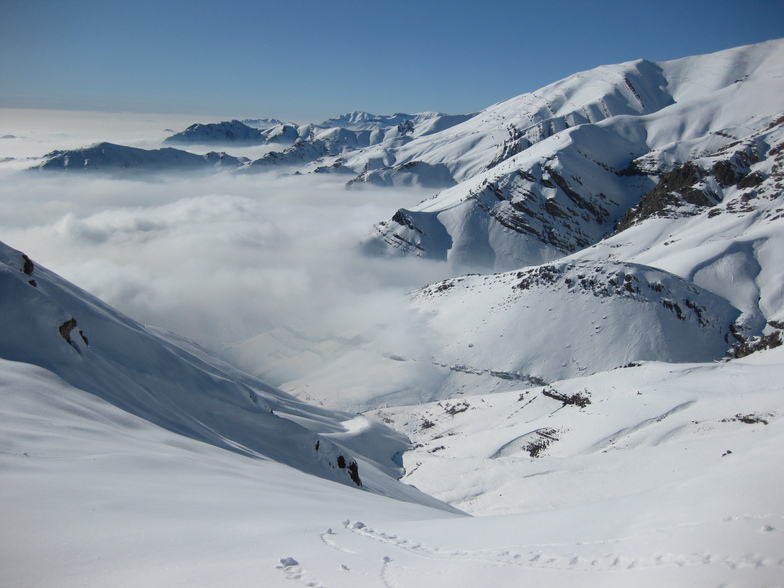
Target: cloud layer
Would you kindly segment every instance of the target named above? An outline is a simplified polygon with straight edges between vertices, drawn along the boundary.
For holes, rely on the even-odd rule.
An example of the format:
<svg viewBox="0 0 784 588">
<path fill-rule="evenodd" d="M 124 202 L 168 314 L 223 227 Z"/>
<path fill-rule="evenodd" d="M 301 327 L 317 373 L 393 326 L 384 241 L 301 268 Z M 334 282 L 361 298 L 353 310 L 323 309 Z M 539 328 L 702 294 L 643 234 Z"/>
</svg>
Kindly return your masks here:
<svg viewBox="0 0 784 588">
<path fill-rule="evenodd" d="M 329 176 L 242 175 L 220 174 L 206 178 L 156 177 L 154 181 L 115 179 L 75 174 L 19 172 L 20 160 L 0 167 L 0 194 L 5 212 L 0 220 L 1 239 L 139 321 L 160 326 L 219 350 L 281 327 L 312 336 L 314 343 L 332 338 L 384 352 L 413 348 L 423 336 L 419 320 L 407 307 L 405 293 L 448 274 L 444 264 L 364 257 L 357 246 L 369 235 L 372 224 L 402 206 L 412 206 L 431 193 L 417 190 L 345 190 L 342 179 Z M 74 143 L 87 136 L 101 137 L 101 129 L 86 129 L 51 135 L 33 130 L 2 145 L 1 157 L 12 152 L 45 154 L 61 141 Z M 290 377 L 304 375 L 295 368 Z"/>
</svg>

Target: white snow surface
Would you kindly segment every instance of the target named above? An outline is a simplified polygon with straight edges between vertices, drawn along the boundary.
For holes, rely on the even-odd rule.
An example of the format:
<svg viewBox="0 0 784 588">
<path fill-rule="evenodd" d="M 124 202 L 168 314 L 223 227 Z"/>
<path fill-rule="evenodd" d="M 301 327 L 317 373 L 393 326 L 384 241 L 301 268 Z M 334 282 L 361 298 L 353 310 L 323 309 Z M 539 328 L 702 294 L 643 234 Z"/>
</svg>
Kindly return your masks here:
<svg viewBox="0 0 784 588">
<path fill-rule="evenodd" d="M 774 347 L 784 328 L 784 201 L 784 112 L 780 104 L 784 41 L 773 42 L 665 63 L 638 61 L 598 68 L 461 118 L 432 113 L 381 117 L 357 111 L 313 126 L 259 121 L 260 133 L 291 148 L 265 155 L 255 168 L 296 164 L 301 171 L 359 174 L 354 182 L 403 186 L 456 185 L 380 224 L 367 251 L 441 259 L 453 268 L 481 270 L 423 286 L 404 299 L 395 336 L 376 336 L 363 320 L 327 335 L 296 325 L 279 326 L 224 347 L 251 375 L 185 337 L 135 321 L 8 245 L 0 244 L 0 573 L 2 586 L 530 586 L 784 586 L 784 472 L 780 457 L 784 434 L 784 347 Z M 667 173 L 688 162 L 705 172 L 695 184 L 710 204 L 675 199 L 653 215 L 635 217 L 617 234 L 612 229 Z M 761 349 L 735 360 L 740 339 Z M 257 378 L 260 373 L 276 375 L 280 389 Z M 727 163 L 746 180 L 728 179 Z M 377 329 L 392 330 L 387 316 Z"/>
</svg>

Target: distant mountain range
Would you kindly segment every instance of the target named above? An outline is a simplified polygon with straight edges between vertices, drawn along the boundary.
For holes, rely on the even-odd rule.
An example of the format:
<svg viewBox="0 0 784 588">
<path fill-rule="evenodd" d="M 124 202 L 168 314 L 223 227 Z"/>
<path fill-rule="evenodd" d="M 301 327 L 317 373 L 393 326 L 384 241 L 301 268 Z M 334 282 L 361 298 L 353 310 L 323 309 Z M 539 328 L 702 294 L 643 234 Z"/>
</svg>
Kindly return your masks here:
<svg viewBox="0 0 784 588">
<path fill-rule="evenodd" d="M 34 166 L 30 170 L 49 171 L 76 171 L 136 175 L 140 173 L 190 172 L 202 170 L 232 169 L 247 164 L 248 159 L 230 156 L 224 152 L 211 152 L 201 155 L 169 147 L 149 150 L 103 142 L 89 147 L 72 150 L 58 150 L 47 154 L 42 162 Z"/>
</svg>

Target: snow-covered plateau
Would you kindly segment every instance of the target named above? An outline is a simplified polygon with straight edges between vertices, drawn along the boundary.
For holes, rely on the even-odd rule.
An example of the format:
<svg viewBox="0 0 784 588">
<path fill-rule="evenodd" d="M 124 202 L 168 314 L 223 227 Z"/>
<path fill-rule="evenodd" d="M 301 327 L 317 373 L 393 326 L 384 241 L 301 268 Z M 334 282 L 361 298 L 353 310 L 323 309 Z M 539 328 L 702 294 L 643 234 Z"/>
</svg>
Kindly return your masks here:
<svg viewBox="0 0 784 588">
<path fill-rule="evenodd" d="M 5 208 L 0 249 L 0 582 L 3 586 L 298 586 L 324 587 L 511 586 L 784 586 L 784 345 L 784 40 L 667 62 L 637 61 L 596 68 L 469 115 L 348 113 L 313 125 L 262 119 L 192 125 L 178 133 L 129 131 L 115 143 L 104 133 L 32 131 L 25 121 L 0 127 L 0 197 Z"/>
</svg>

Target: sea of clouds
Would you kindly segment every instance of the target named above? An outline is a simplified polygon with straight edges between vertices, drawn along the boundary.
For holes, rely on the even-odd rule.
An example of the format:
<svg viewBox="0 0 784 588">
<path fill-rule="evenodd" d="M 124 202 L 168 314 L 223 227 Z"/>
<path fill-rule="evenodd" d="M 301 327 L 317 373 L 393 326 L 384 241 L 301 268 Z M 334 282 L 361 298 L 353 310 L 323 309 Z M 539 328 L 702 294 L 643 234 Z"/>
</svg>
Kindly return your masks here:
<svg viewBox="0 0 784 588">
<path fill-rule="evenodd" d="M 161 176 L 117 179 L 94 174 L 23 171 L 50 150 L 90 145 L 99 140 L 150 148 L 159 147 L 166 127 L 183 128 L 187 123 L 140 115 L 122 115 L 1 110 L 0 179 L 0 239 L 142 323 L 163 327 L 218 350 L 283 326 L 320 339 L 336 338 L 375 341 L 379 348 L 392 349 L 415 346 L 421 338 L 420 319 L 407 308 L 406 293 L 449 274 L 444 264 L 414 259 L 386 259 L 362 255 L 360 245 L 371 233 L 373 223 L 389 218 L 397 208 L 415 204 L 432 193 L 413 189 L 347 190 L 344 178 L 325 175 L 294 175 L 277 172 L 255 175 L 221 173 L 209 176 Z M 244 155 L 243 149 L 227 149 L 231 154 Z"/>
</svg>

